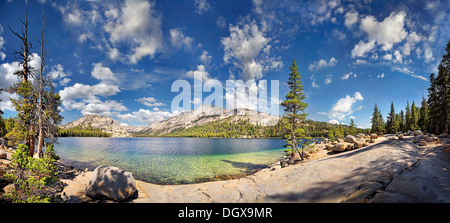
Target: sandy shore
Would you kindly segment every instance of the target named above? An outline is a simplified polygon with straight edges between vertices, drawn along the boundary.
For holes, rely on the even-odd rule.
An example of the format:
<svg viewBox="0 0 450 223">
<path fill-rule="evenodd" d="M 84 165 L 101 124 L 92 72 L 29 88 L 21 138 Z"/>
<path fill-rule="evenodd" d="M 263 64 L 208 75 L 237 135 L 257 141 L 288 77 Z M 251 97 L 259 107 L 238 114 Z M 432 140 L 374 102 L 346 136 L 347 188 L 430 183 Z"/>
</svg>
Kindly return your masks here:
<svg viewBox="0 0 450 223">
<path fill-rule="evenodd" d="M 157 185 L 137 180 L 138 198 L 128 200 L 133 203 L 184 202 L 190 203 L 219 202 L 313 202 L 328 203 L 351 202 L 450 202 L 450 158 L 439 145 L 417 146 L 412 141 L 412 137 L 405 137 L 405 140 L 390 140 L 381 136 L 375 143 L 363 148 L 336 154 L 323 150 L 314 155 L 309 161 L 283 168 L 266 168 L 254 174 L 239 179 L 184 185 Z M 93 172 L 80 171 L 71 178 L 61 180 L 66 184 L 64 190 L 69 202 L 99 202 L 92 200 L 84 195 L 84 190 Z"/>
</svg>

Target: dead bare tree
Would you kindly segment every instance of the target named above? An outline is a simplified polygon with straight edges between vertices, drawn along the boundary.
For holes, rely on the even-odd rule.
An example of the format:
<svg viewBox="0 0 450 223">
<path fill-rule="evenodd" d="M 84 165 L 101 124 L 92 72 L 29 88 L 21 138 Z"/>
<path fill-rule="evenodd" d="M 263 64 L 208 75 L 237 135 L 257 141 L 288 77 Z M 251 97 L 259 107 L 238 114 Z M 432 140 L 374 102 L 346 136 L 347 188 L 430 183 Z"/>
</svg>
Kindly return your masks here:
<svg viewBox="0 0 450 223">
<path fill-rule="evenodd" d="M 45 48 L 47 41 L 45 34 L 46 33 L 45 26 L 45 17 L 42 13 L 42 27 L 41 38 L 36 41 L 40 44 L 40 53 L 41 61 L 40 65 L 39 74 L 35 81 L 35 88 L 37 92 L 37 104 L 38 132 L 38 137 L 37 156 L 40 158 L 43 154 L 44 138 L 45 138 L 52 143 L 56 142 L 57 137 L 59 132 L 58 126 L 63 118 L 60 115 L 58 110 L 61 103 L 59 94 L 55 93 L 52 80 L 46 74 L 45 67 L 46 69 L 46 60 L 48 52 Z"/>
<path fill-rule="evenodd" d="M 21 69 L 13 73 L 22 79 L 20 80 L 22 81 L 9 88 L 9 91 L 17 93 L 20 97 L 18 100 L 11 99 L 15 107 L 21 122 L 21 127 L 15 131 L 17 139 L 25 141 L 24 142 L 29 148 L 29 156 L 33 156 L 35 147 L 35 126 L 33 122 L 33 111 L 35 106 L 34 103 L 31 83 L 29 83 L 29 78 L 34 77 L 33 72 L 33 67 L 29 66 L 29 62 L 31 61 L 32 57 L 30 52 L 32 48 L 32 44 L 28 38 L 28 3 L 26 3 L 26 17 L 25 22 L 20 20 L 24 28 L 22 28 L 21 35 L 10 27 L 11 32 L 21 40 L 21 51 L 15 51 L 16 58 L 20 60 Z"/>
</svg>

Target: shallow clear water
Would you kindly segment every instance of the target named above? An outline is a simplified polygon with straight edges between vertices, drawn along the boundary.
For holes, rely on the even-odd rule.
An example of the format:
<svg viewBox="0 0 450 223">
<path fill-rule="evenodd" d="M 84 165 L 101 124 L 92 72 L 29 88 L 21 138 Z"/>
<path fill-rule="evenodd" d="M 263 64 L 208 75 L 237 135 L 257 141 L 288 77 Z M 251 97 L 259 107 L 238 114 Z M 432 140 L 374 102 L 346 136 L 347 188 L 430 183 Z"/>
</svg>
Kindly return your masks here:
<svg viewBox="0 0 450 223">
<path fill-rule="evenodd" d="M 55 151 L 60 157 L 62 162 L 82 169 L 86 168 L 92 170 L 99 165 L 112 165 L 132 172 L 135 178 L 147 182 L 159 184 L 183 184 L 200 182 L 214 179 L 218 176 L 249 174 L 256 170 L 261 169 L 278 160 L 284 153 L 283 145 L 285 144 L 283 139 L 231 139 L 209 138 L 108 138 L 86 137 L 58 138 L 59 144 L 55 144 Z"/>
</svg>

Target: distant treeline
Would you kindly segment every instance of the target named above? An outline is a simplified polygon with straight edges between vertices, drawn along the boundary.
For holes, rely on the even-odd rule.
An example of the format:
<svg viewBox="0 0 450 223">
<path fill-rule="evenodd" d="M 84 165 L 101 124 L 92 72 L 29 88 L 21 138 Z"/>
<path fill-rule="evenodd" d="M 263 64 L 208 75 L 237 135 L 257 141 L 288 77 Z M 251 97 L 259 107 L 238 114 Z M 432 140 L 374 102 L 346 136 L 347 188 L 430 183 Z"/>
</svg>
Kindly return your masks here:
<svg viewBox="0 0 450 223">
<path fill-rule="evenodd" d="M 74 128 L 70 128 L 68 129 L 60 129 L 59 132 L 59 136 L 62 137 L 111 137 L 111 134 L 109 133 L 103 132 L 102 130 L 98 129 L 88 129 Z"/>
<path fill-rule="evenodd" d="M 244 119 L 237 121 L 233 121 L 228 118 L 226 119 L 217 121 L 185 129 L 176 130 L 168 134 L 138 135 L 134 136 L 152 136 L 175 137 L 213 138 L 240 138 L 244 137 L 253 138 L 283 138 L 285 134 L 283 128 L 285 124 L 283 118 L 275 126 L 264 126 L 257 124 L 252 124 L 248 119 Z M 349 126 L 345 125 L 336 125 L 325 122 L 322 122 L 310 120 L 305 120 L 301 125 L 305 132 L 305 136 L 310 137 L 324 137 L 333 138 L 337 137 L 341 138 L 349 134 L 354 135 L 358 133 L 370 133 L 370 129 L 361 129 L 357 128 L 353 125 Z"/>
</svg>

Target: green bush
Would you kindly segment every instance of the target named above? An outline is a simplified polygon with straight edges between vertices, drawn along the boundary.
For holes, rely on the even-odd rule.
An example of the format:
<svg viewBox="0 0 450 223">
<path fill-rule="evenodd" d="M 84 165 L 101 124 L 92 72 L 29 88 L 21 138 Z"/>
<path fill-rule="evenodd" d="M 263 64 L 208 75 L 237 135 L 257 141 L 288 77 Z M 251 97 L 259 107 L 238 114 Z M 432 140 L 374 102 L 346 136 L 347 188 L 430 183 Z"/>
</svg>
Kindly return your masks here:
<svg viewBox="0 0 450 223">
<path fill-rule="evenodd" d="M 28 156 L 29 148 L 21 143 L 18 148 L 12 156 L 11 163 L 12 170 L 8 176 L 13 180 L 13 189 L 3 196 L 15 203 L 46 203 L 58 200 L 52 189 L 57 180 L 58 171 L 55 163 L 59 158 L 54 152 L 53 144 L 51 144 L 47 147 L 43 156 L 41 159 L 34 158 Z"/>
</svg>

